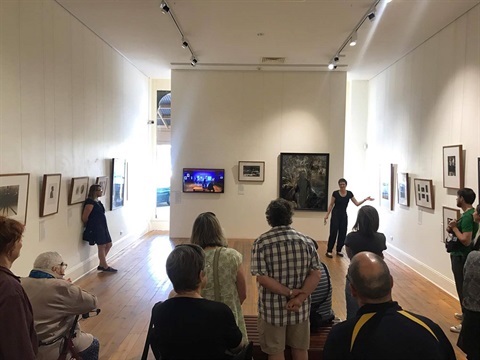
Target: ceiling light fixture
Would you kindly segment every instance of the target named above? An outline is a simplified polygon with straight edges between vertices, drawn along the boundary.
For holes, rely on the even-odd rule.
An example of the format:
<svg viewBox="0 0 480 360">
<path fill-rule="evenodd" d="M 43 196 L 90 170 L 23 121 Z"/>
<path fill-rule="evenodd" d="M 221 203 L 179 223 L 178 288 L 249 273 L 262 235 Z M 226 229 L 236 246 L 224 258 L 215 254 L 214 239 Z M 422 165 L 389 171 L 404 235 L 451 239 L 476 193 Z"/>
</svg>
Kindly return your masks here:
<svg viewBox="0 0 480 360">
<path fill-rule="evenodd" d="M 355 31 L 350 39 L 349 45 L 353 47 L 354 46 L 357 44 L 357 32 Z"/>
<path fill-rule="evenodd" d="M 194 67 L 197 63 L 198 62 L 196 58 L 194 57 L 192 57 L 191 60 L 191 65 Z"/>
<path fill-rule="evenodd" d="M 162 13 L 165 14 L 169 12 L 170 10 L 169 6 L 167 5 L 165 1 L 162 1 L 160 5 L 161 10 L 162 8 Z"/>
<path fill-rule="evenodd" d="M 184 48 L 184 49 L 188 47 L 189 46 L 188 42 L 184 39 L 182 39 L 182 48 Z"/>
<path fill-rule="evenodd" d="M 367 15 L 368 19 L 372 22 L 374 21 L 376 16 L 375 12 L 375 8 L 372 12 Z"/>
</svg>

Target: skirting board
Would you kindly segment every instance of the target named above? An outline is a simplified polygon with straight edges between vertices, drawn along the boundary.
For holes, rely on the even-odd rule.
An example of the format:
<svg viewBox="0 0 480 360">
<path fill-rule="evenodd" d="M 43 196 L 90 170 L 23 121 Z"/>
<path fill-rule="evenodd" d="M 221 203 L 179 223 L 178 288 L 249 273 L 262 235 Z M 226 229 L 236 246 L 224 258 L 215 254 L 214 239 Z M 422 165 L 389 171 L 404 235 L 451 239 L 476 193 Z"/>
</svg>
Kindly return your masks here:
<svg viewBox="0 0 480 360">
<path fill-rule="evenodd" d="M 391 244 L 388 245 L 387 253 L 395 258 L 416 272 L 420 275 L 440 288 L 453 297 L 458 300 L 454 281 L 448 278 L 442 274 L 421 262 L 415 258 L 401 250 L 397 248 Z"/>
</svg>

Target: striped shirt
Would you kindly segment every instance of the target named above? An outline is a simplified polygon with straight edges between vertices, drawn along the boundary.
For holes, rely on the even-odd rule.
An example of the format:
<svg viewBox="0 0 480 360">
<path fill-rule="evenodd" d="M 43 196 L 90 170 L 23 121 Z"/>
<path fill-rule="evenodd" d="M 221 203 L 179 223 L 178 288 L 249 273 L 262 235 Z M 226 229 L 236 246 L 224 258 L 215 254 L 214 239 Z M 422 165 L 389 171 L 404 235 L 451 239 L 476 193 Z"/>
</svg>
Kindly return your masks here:
<svg viewBox="0 0 480 360">
<path fill-rule="evenodd" d="M 276 226 L 255 240 L 252 250 L 251 263 L 251 274 L 255 276 L 267 276 L 274 279 L 283 285 L 291 289 L 300 289 L 311 270 L 320 270 L 319 258 L 312 239 L 288 226 Z M 308 319 L 310 310 L 310 296 L 302 305 L 299 312 L 288 311 L 285 307 L 289 299 L 284 296 L 273 293 L 257 283 L 259 292 L 258 307 L 260 317 L 268 323 L 277 326 L 281 326 L 298 324 Z"/>
</svg>

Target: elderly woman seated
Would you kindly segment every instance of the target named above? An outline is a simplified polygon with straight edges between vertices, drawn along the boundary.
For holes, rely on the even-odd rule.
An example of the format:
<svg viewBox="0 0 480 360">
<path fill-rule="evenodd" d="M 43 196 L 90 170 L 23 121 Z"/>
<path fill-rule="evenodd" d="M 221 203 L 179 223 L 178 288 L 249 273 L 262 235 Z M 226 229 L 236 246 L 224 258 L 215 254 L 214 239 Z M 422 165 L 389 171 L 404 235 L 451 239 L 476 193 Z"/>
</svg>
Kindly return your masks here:
<svg viewBox="0 0 480 360">
<path fill-rule="evenodd" d="M 97 307 L 97 298 L 64 278 L 66 265 L 58 252 L 46 252 L 39 255 L 36 259 L 29 277 L 21 279 L 21 283 L 31 302 L 33 310 L 35 327 L 40 343 L 37 360 L 54 360 L 58 359 L 63 343 L 62 336 L 67 335 L 73 324 L 76 316 L 89 312 Z M 83 360 L 97 360 L 99 353 L 99 341 L 90 334 L 82 332 L 77 322 L 73 344 Z"/>
</svg>

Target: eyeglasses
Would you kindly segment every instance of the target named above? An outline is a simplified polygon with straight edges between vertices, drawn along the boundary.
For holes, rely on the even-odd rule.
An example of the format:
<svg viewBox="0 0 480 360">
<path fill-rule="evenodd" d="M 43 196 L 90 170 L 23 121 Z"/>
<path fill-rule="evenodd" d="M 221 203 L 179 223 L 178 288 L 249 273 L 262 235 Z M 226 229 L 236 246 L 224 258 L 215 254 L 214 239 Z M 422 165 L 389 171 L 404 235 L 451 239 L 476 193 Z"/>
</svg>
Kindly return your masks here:
<svg viewBox="0 0 480 360">
<path fill-rule="evenodd" d="M 59 267 L 64 267 L 64 268 L 68 267 L 68 264 L 67 264 L 63 262 L 62 261 L 59 265 L 61 266 Z"/>
</svg>

